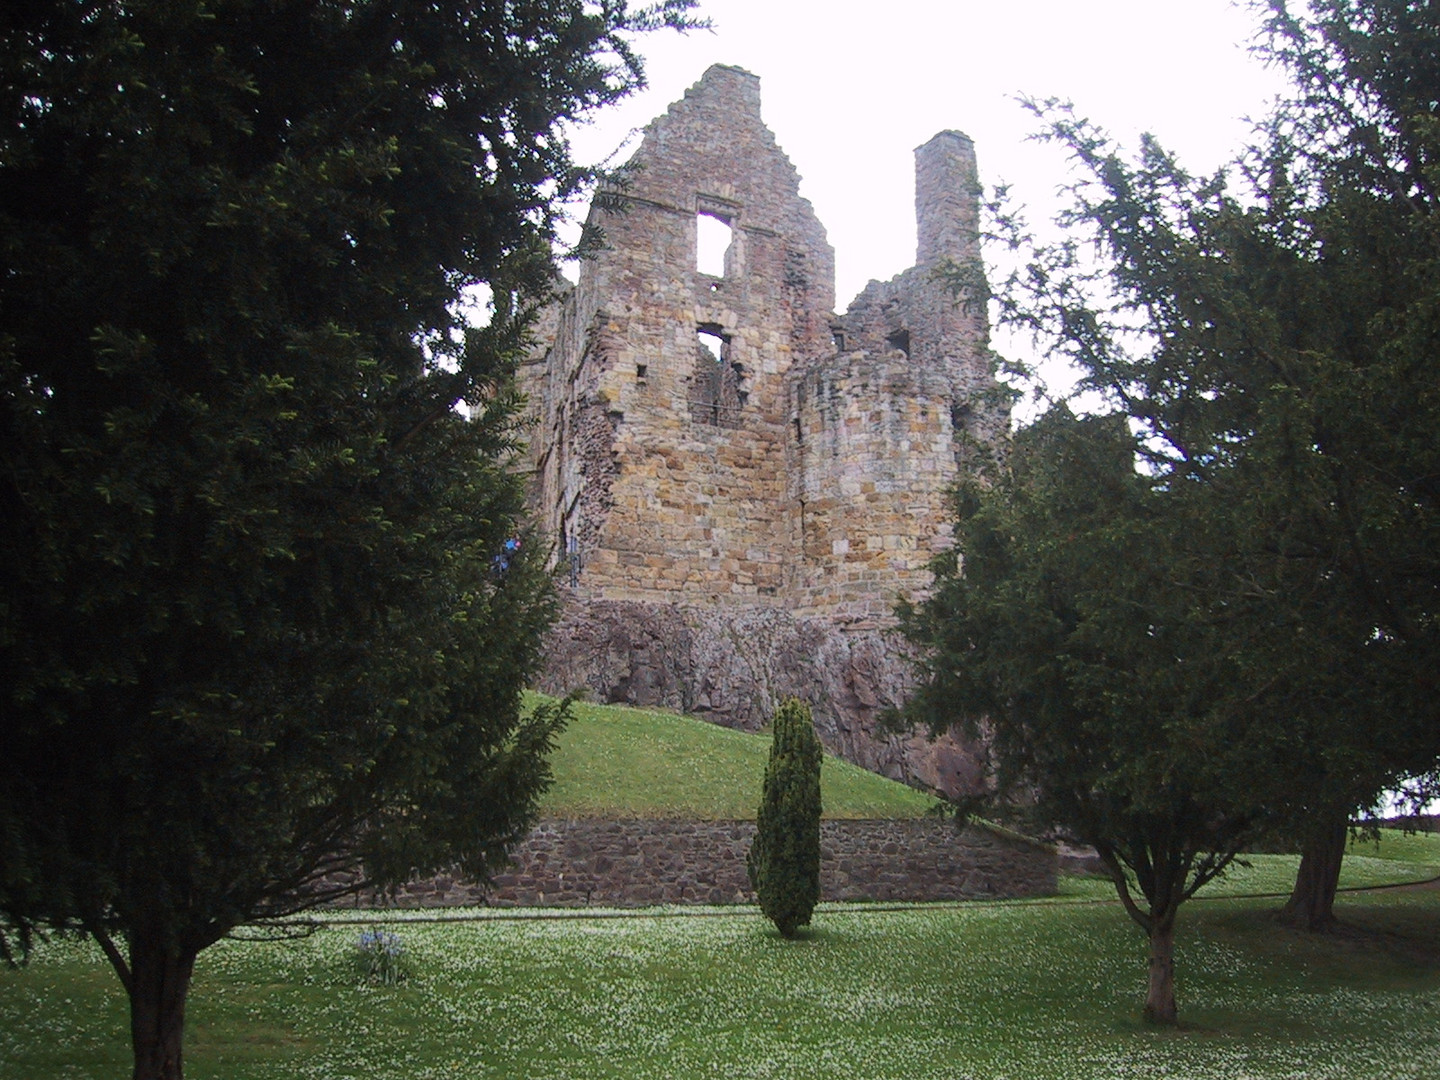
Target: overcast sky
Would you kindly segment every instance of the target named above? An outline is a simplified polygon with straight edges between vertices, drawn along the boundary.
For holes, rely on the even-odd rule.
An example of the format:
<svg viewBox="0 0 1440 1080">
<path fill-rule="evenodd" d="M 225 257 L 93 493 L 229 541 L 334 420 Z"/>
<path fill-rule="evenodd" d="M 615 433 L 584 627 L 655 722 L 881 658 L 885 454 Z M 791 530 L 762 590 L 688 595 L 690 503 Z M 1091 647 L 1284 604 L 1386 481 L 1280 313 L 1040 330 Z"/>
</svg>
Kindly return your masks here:
<svg viewBox="0 0 1440 1080">
<path fill-rule="evenodd" d="M 1247 7 L 1222 0 L 892 0 L 866 4 L 802 4 L 788 0 L 701 0 L 714 30 L 642 37 L 650 87 L 574 136 L 582 160 L 593 160 L 634 142 L 625 139 L 663 111 L 714 62 L 738 65 L 761 77 L 763 118 L 801 175 L 801 193 L 812 202 L 836 252 L 836 304 L 842 311 L 870 278 L 888 279 L 914 263 L 913 149 L 942 129 L 957 129 L 973 137 L 983 184 L 1007 183 L 1036 218 L 1048 218 L 1066 166 L 1057 149 L 1026 142 L 1035 122 L 1014 100 L 1019 95 L 1065 98 L 1132 148 L 1147 130 L 1174 151 L 1191 171 L 1206 172 L 1223 163 L 1250 133 L 1247 117 L 1261 117 L 1282 81 L 1246 50 L 1259 23 Z"/>
</svg>

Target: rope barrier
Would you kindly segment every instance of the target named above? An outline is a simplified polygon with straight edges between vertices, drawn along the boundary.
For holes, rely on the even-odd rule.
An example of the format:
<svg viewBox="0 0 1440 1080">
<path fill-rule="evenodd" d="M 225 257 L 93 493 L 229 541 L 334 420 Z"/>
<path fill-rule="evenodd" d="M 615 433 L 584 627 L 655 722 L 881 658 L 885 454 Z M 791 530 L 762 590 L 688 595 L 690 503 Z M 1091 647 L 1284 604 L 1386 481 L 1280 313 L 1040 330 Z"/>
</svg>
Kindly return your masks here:
<svg viewBox="0 0 1440 1080">
<path fill-rule="evenodd" d="M 372 925 L 547 921 L 574 919 L 595 920 L 709 918 L 732 917 L 749 909 L 759 910 L 755 904 L 720 907 L 699 904 L 693 908 L 678 907 L 617 909 L 609 908 L 565 907 L 504 909 L 486 908 L 471 914 L 406 915 L 403 910 L 371 909 L 375 915 L 316 919 L 290 919 L 248 925 L 259 927 L 288 927 L 317 930 L 329 926 L 368 926 Z M 915 911 L 960 910 L 1006 906 L 1025 907 L 1056 907 L 1119 904 L 1119 896 L 1109 897 L 976 899 L 948 901 L 855 903 L 845 907 L 822 907 L 816 913 L 827 915 L 881 914 Z M 1379 892 L 1440 885 L 1440 875 L 1427 879 L 1378 885 L 1341 887 L 1336 893 Z M 1191 901 L 1211 902 L 1243 900 L 1286 899 L 1290 892 L 1270 892 L 1196 896 Z"/>
</svg>

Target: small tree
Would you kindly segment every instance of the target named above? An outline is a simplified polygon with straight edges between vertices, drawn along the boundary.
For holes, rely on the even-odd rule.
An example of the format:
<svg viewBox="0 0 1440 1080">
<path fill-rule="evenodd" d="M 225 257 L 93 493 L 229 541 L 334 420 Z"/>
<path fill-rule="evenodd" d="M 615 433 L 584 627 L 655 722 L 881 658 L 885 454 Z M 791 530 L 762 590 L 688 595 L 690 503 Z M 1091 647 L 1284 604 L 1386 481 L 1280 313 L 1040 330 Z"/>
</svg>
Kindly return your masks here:
<svg viewBox="0 0 1440 1080">
<path fill-rule="evenodd" d="M 1117 417 L 1077 418 L 1059 405 L 1016 435 L 1005 467 L 962 483 L 957 493 L 956 548 L 935 562 L 935 590 L 919 607 L 902 607 L 904 632 L 920 650 L 922 678 L 909 711 L 937 733 L 961 722 L 986 733 L 1001 796 L 1022 791 L 1046 825 L 1097 850 L 1126 912 L 1147 936 L 1150 952 L 1144 1016 L 1149 1023 L 1174 1024 L 1177 1018 L 1174 978 L 1175 923 L 1180 906 L 1223 870 L 1268 821 L 1265 780 L 1281 767 L 1287 744 L 1276 739 L 1271 712 L 1258 710 L 1234 689 L 1253 686 L 1251 645 L 1242 634 L 1256 623 L 1242 598 L 1226 588 L 1235 537 L 1228 519 L 1205 515 L 1204 491 L 1135 469 L 1136 437 Z"/>
<path fill-rule="evenodd" d="M 819 826 L 821 811 L 820 780 L 822 753 L 808 706 L 793 698 L 781 704 L 774 721 L 774 735 L 757 818 L 757 832 L 746 860 L 749 876 L 764 915 L 773 921 L 784 937 L 794 937 L 799 927 L 808 925 L 819 896 L 820 839 Z"/>
</svg>

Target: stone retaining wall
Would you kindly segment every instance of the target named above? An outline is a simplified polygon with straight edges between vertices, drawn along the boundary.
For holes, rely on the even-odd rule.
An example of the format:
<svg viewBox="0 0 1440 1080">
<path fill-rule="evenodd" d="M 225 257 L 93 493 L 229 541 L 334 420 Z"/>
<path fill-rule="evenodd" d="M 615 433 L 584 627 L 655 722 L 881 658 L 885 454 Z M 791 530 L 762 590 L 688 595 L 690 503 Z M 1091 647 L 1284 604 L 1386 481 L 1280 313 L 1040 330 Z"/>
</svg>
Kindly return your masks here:
<svg viewBox="0 0 1440 1080">
<path fill-rule="evenodd" d="M 755 830 L 754 822 L 701 822 L 583 819 L 542 821 L 514 854 L 514 866 L 497 877 L 489 890 L 444 876 L 409 884 L 391 902 L 402 907 L 479 905 L 504 906 L 638 906 L 675 903 L 727 904 L 753 901 L 744 861 Z M 858 821 L 840 820 L 822 822 L 822 900 L 928 901 L 1049 895 L 1056 889 L 1057 858 L 1053 848 L 984 827 L 931 819 Z"/>
</svg>

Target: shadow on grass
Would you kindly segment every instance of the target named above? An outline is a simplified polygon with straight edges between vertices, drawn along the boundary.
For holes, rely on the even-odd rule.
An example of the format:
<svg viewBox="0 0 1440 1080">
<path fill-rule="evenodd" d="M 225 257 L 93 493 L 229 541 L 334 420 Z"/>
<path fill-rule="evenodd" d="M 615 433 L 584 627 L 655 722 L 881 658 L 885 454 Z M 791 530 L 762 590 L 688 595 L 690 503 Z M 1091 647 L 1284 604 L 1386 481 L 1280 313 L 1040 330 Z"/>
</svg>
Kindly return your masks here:
<svg viewBox="0 0 1440 1080">
<path fill-rule="evenodd" d="M 1302 936 L 1320 938 L 1336 955 L 1363 962 L 1377 962 L 1384 958 L 1401 965 L 1434 972 L 1440 970 L 1440 921 L 1433 911 L 1418 905 L 1352 903 L 1337 906 L 1337 921 L 1323 933 L 1310 935 L 1295 931 Z"/>
<path fill-rule="evenodd" d="M 843 937 L 832 928 L 813 925 L 798 928 L 793 936 L 786 939 L 773 924 L 766 920 L 759 932 L 761 937 L 774 946 L 810 946 L 822 944 L 826 941 Z"/>
<path fill-rule="evenodd" d="M 1309 977 L 1353 984 L 1391 984 L 1397 979 L 1431 979 L 1440 969 L 1440 921 L 1432 904 L 1407 902 L 1403 893 L 1350 898 L 1336 905 L 1337 921 L 1323 933 L 1294 928 L 1280 921 L 1278 907 L 1232 911 L 1217 911 L 1207 920 L 1214 932 L 1249 951 L 1252 955 L 1275 962 L 1301 960 Z"/>
</svg>

